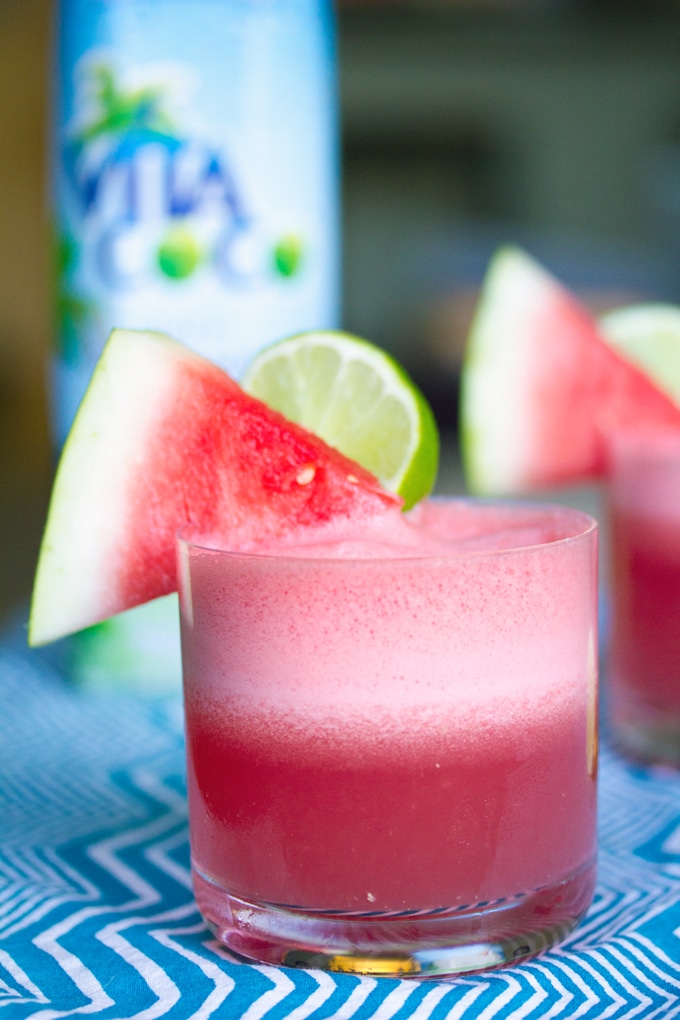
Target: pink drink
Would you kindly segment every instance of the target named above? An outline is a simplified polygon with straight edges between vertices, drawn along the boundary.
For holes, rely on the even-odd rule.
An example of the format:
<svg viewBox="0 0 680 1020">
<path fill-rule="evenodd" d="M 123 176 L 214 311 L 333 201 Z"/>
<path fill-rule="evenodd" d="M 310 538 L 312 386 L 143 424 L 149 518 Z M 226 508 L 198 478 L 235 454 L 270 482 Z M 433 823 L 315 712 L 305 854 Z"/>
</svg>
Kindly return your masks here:
<svg viewBox="0 0 680 1020">
<path fill-rule="evenodd" d="M 579 918 L 591 899 L 594 873 L 596 736 L 595 529 L 589 518 L 568 510 L 441 501 L 415 511 L 415 527 L 387 520 L 377 534 L 263 555 L 228 553 L 182 544 L 180 552 L 192 855 L 198 904 L 223 941 L 247 957 L 383 973 L 438 973 L 479 969 L 531 954 L 562 936 Z"/>
<path fill-rule="evenodd" d="M 613 444 L 610 490 L 610 519 L 612 566 L 612 636 L 608 678 L 613 725 L 625 749 L 645 759 L 667 761 L 680 765 L 680 433 L 667 432 L 617 437 Z"/>
</svg>

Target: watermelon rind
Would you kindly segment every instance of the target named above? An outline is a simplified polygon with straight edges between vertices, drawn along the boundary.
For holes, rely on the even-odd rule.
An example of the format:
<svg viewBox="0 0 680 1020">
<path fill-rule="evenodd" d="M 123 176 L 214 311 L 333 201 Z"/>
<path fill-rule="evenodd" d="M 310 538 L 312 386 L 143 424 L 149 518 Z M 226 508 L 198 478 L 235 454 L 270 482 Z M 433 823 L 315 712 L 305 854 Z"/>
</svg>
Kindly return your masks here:
<svg viewBox="0 0 680 1020">
<path fill-rule="evenodd" d="M 114 611 L 115 594 L 110 588 L 111 550 L 125 546 L 125 479 L 141 454 L 140 438 L 149 432 L 165 405 L 164 392 L 171 400 L 175 360 L 188 357 L 183 346 L 161 333 L 145 332 L 145 342 L 141 344 L 138 331 L 117 329 L 110 336 L 99 359 L 64 446 L 54 482 L 46 526 L 40 549 L 29 616 L 28 641 L 33 646 L 45 644 L 92 624 L 92 605 L 100 607 L 99 618 L 104 619 Z M 158 358 L 158 347 L 166 356 Z"/>
<path fill-rule="evenodd" d="M 461 449 L 466 480 L 471 491 L 481 494 L 512 493 L 524 489 L 523 483 L 530 466 L 526 454 L 531 445 L 533 400 L 531 390 L 534 338 L 531 330 L 523 328 L 532 295 L 551 285 L 552 280 L 542 267 L 518 248 L 506 246 L 496 252 L 489 265 L 466 345 L 461 378 L 461 410 L 460 425 Z"/>
</svg>

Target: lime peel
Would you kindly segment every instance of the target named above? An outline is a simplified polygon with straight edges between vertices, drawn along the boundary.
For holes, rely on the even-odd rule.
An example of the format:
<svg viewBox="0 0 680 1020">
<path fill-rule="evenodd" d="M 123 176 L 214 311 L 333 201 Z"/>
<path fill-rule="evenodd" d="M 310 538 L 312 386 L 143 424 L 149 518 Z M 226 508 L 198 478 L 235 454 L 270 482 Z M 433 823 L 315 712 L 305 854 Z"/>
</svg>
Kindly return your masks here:
<svg viewBox="0 0 680 1020">
<path fill-rule="evenodd" d="M 657 303 L 641 303 L 620 308 L 602 315 L 599 319 L 598 324 L 603 336 L 615 349 L 638 367 L 680 407 L 680 307 L 671 304 Z"/>
</svg>

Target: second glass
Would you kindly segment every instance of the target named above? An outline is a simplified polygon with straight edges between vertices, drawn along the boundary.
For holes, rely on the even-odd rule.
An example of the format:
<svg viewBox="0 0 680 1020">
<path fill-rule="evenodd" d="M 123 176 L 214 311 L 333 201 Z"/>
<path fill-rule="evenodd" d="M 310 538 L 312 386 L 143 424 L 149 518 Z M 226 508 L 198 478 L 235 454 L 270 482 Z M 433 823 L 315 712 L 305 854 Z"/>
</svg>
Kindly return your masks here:
<svg viewBox="0 0 680 1020">
<path fill-rule="evenodd" d="M 179 538 L 179 551 L 192 865 L 197 903 L 212 929 L 231 950 L 250 960 L 361 973 L 426 977 L 483 970 L 526 958 L 562 939 L 591 902 L 595 875 L 597 722 L 596 525 L 588 516 L 567 509 L 457 500 L 431 502 L 417 509 L 414 520 L 430 535 L 447 542 L 446 553 L 358 555 L 352 548 L 337 556 L 301 549 L 265 555 L 225 551 L 192 534 Z"/>
<path fill-rule="evenodd" d="M 612 619 L 607 681 L 608 704 L 615 735 L 625 751 L 643 760 L 666 762 L 680 767 L 680 431 L 622 433 L 610 438 L 609 512 Z"/>
</svg>

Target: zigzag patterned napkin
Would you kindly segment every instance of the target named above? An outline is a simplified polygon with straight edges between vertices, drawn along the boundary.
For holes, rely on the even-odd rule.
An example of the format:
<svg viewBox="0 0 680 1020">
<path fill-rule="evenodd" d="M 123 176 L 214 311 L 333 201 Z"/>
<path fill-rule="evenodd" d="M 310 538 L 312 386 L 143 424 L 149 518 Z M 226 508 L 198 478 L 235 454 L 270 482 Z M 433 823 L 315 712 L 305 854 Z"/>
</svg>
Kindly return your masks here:
<svg viewBox="0 0 680 1020">
<path fill-rule="evenodd" d="M 190 888 L 181 709 L 178 696 L 141 700 L 129 694 L 87 693 L 71 689 L 40 657 L 6 645 L 0 656 L 0 1018 L 53 1020 L 68 1016 L 184 1020 L 210 1017 L 281 1020 L 519 1020 L 665 1018 L 680 1016 L 680 776 L 669 771 L 634 769 L 605 748 L 602 758 L 599 886 L 594 904 L 582 925 L 557 949 L 511 970 L 438 982 L 367 978 L 239 964 L 217 946 L 196 911 Z"/>
</svg>

